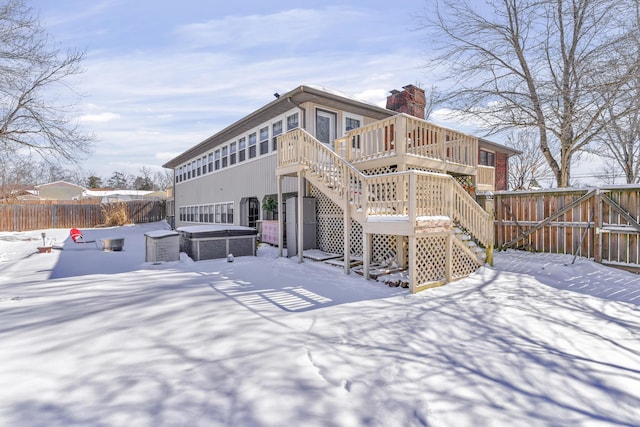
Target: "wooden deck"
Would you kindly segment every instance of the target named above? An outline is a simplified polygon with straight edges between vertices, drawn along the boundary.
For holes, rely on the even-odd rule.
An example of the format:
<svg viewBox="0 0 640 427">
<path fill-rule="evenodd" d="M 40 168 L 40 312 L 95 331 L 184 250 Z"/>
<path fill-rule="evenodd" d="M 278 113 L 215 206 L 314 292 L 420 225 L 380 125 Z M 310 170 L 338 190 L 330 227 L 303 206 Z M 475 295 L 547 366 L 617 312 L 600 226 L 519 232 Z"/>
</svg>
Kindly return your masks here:
<svg viewBox="0 0 640 427">
<path fill-rule="evenodd" d="M 304 181 L 321 191 L 342 213 L 344 241 L 343 254 L 350 254 L 352 235 L 352 219 L 360 228 L 357 239 L 362 239 L 362 272 L 368 279 L 376 268 L 372 261 L 371 242 L 375 235 L 396 236 L 394 247 L 388 248 L 398 257 L 398 269 L 406 268 L 411 279 L 411 290 L 416 291 L 465 276 L 484 263 L 484 259 L 457 241 L 451 224 L 455 222 L 490 252 L 493 244 L 493 222 L 489 214 L 484 211 L 452 175 L 411 169 L 404 164 L 393 172 L 365 174 L 345 158 L 318 141 L 303 129 L 297 129 L 278 137 L 278 177 L 296 175 L 299 181 L 299 201 L 304 195 Z M 396 128 L 397 122 L 391 123 L 388 119 L 380 122 L 378 127 L 363 130 L 363 135 L 378 128 L 377 144 L 388 152 L 376 158 L 370 149 L 366 160 L 363 155 L 356 158 L 361 162 L 378 162 L 394 153 L 395 160 L 408 153 L 398 153 L 396 139 L 384 138 L 390 127 Z M 460 168 L 475 168 L 473 157 L 459 146 L 455 150 L 444 145 L 440 153 L 449 157 L 440 161 L 442 168 L 452 163 L 452 152 L 457 152 L 456 161 L 466 160 L 468 164 L 457 163 Z M 344 255 L 342 262 L 346 273 L 351 269 L 350 255 Z M 403 240 L 407 239 L 409 262 L 405 261 Z M 434 133 L 434 146 L 440 137 L 446 142 L 446 137 Z M 444 217 L 449 224 L 433 224 L 434 219 L 441 221 Z M 398 115 L 396 119 L 409 120 L 407 115 Z M 453 148 L 457 139 L 449 138 Z M 300 263 L 304 254 L 298 253 Z M 477 149 L 477 144 L 467 146 Z"/>
</svg>

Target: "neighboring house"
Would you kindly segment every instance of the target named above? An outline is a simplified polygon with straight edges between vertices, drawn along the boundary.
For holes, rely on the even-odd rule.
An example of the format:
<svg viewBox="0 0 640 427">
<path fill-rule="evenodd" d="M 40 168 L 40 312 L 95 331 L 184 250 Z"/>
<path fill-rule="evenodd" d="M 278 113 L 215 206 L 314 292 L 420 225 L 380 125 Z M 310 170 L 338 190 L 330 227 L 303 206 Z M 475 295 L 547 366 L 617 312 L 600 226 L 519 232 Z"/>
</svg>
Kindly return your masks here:
<svg viewBox="0 0 640 427">
<path fill-rule="evenodd" d="M 307 247 L 310 240 L 315 240 L 318 250 L 343 255 L 345 272 L 353 265 L 351 257 L 362 257 L 363 273 L 367 278 L 389 266 L 408 269 L 412 291 L 467 275 L 485 262 L 484 258 L 455 236 L 453 227 L 458 226 L 468 235 L 491 251 L 493 234 L 492 219 L 467 192 L 506 189 L 508 157 L 516 152 L 506 147 L 424 121 L 425 95 L 423 90 L 409 84 L 403 91 L 391 91 L 386 109 L 319 86 L 300 86 L 276 99 L 169 161 L 163 166 L 174 170 L 174 191 L 171 205 L 175 207 L 175 226 L 209 223 L 254 226 L 267 216 L 262 203 L 268 198 L 278 199 L 279 245 L 282 250 L 285 237 L 285 219 L 303 224 L 304 197 L 315 197 L 314 228 L 315 239 L 305 240 L 303 229 L 287 234 L 286 239 L 294 239 L 297 247 Z M 287 217 L 285 199 L 296 195 L 298 214 Z M 301 262 L 303 251 L 296 251 Z"/>
<path fill-rule="evenodd" d="M 88 189 L 84 191 L 83 197 L 89 199 L 98 199 L 102 203 L 125 202 L 135 200 L 162 200 L 166 198 L 166 193 L 164 192 L 144 190 L 133 190 L 111 189 Z"/>
<path fill-rule="evenodd" d="M 55 182 L 39 185 L 35 187 L 41 200 L 78 200 L 82 198 L 84 190 L 84 188 L 78 185 L 64 181 L 57 181 Z"/>
</svg>

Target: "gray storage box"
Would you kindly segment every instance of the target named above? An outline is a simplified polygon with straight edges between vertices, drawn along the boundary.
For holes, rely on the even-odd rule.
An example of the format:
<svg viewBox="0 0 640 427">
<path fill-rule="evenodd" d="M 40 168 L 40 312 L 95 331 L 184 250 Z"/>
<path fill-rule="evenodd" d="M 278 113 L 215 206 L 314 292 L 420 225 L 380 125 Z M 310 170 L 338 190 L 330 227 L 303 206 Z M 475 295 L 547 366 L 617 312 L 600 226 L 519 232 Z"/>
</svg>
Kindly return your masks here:
<svg viewBox="0 0 640 427">
<path fill-rule="evenodd" d="M 146 250 L 145 261 L 149 262 L 179 261 L 179 233 L 169 230 L 157 230 L 145 233 L 145 240 Z"/>
</svg>

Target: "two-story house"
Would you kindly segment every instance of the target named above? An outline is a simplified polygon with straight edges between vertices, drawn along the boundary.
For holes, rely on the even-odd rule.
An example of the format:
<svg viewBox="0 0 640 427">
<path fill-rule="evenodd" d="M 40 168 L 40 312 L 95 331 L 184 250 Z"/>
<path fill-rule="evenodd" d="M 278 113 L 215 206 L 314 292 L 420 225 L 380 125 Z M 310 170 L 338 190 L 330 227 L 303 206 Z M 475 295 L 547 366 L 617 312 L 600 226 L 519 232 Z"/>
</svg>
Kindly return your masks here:
<svg viewBox="0 0 640 427">
<path fill-rule="evenodd" d="M 400 91 L 391 91 L 386 109 L 322 87 L 300 86 L 285 94 L 276 94 L 273 101 L 189 149 L 163 165 L 174 170 L 175 227 L 210 223 L 253 226 L 268 215 L 263 208 L 267 199 L 277 200 L 278 243 L 282 252 L 285 235 L 285 219 L 303 224 L 304 198 L 314 198 L 315 248 L 343 256 L 345 272 L 349 272 L 355 258 L 363 263 L 363 274 L 368 278 L 375 265 L 391 265 L 408 269 L 412 291 L 465 276 L 484 263 L 485 258 L 456 235 L 468 236 L 490 250 L 493 240 L 493 226 L 490 215 L 477 204 L 473 196 L 474 192 L 506 189 L 508 157 L 517 152 L 504 146 L 424 121 L 425 99 L 424 90 L 409 84 Z M 286 216 L 284 200 L 296 196 L 297 216 Z M 294 234 L 296 248 L 305 248 L 303 226 Z M 302 262 L 303 250 L 297 250 L 298 259 Z"/>
</svg>

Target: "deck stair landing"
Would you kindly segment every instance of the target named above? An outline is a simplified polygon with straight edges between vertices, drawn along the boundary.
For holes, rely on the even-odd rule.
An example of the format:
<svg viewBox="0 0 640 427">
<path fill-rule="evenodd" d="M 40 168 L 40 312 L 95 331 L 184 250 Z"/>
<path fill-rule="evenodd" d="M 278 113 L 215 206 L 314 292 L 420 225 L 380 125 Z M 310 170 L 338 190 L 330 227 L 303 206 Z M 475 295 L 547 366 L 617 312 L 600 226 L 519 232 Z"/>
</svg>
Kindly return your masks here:
<svg viewBox="0 0 640 427">
<path fill-rule="evenodd" d="M 493 219 L 475 201 L 451 175 L 415 170 L 366 175 L 304 130 L 297 129 L 278 137 L 278 166 L 276 173 L 280 176 L 287 175 L 305 179 L 320 191 L 342 210 L 345 217 L 356 221 L 362 228 L 363 247 L 367 248 L 373 235 L 390 235 L 402 240 L 408 238 L 408 260 L 407 274 L 410 279 L 410 289 L 414 292 L 466 276 L 485 263 L 483 258 L 478 255 L 478 247 L 470 244 L 471 239 L 491 251 L 493 242 Z M 369 252 L 365 248 L 362 258 L 362 273 L 368 278 L 385 274 L 391 264 L 385 259 L 384 264 L 375 265 Z M 453 224 L 462 228 L 471 238 L 456 237 Z M 344 266 L 344 260 L 333 258 L 326 261 Z M 350 235 L 345 234 L 345 247 L 349 247 Z M 445 218 L 448 224 L 441 224 Z"/>
</svg>

